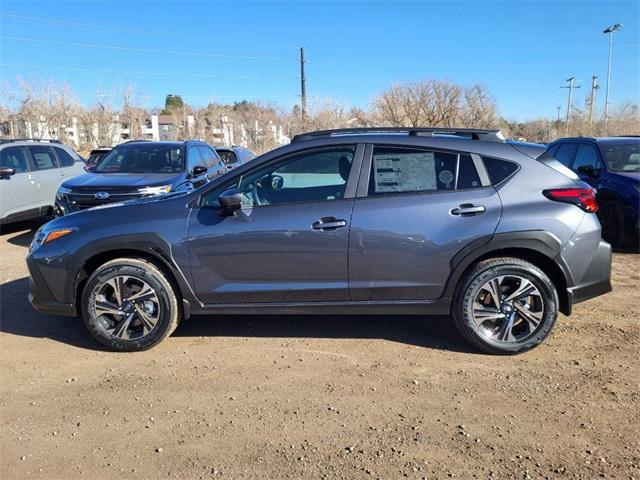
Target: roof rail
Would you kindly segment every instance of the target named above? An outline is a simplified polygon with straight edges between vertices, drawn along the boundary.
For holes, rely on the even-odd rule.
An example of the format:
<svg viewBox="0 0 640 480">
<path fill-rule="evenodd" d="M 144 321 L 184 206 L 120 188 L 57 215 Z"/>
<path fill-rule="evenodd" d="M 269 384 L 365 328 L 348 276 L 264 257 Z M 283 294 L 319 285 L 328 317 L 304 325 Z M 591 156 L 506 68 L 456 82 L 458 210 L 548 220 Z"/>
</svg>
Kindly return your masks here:
<svg viewBox="0 0 640 480">
<path fill-rule="evenodd" d="M 31 141 L 32 142 L 45 142 L 61 144 L 62 143 L 60 140 L 54 139 L 47 139 L 25 138 L 13 138 L 11 139 L 0 139 L 0 143 L 7 143 L 24 141 L 25 142 Z"/>
<path fill-rule="evenodd" d="M 485 141 L 491 141 L 504 143 L 505 139 L 502 133 L 499 129 L 479 129 L 446 127 L 368 127 L 364 128 L 351 128 L 324 130 L 299 134 L 293 137 L 292 143 L 327 137 L 364 134 L 406 134 L 412 136 L 428 136 L 433 137 L 437 135 L 448 135 L 461 137 L 469 139 Z"/>
</svg>

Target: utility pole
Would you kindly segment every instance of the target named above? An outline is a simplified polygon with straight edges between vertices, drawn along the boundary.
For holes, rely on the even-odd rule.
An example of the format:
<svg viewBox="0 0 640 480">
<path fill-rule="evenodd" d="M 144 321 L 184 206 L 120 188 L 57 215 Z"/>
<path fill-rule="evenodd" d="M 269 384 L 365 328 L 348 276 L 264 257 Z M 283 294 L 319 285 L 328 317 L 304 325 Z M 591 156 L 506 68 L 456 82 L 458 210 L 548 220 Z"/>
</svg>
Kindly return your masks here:
<svg viewBox="0 0 640 480">
<path fill-rule="evenodd" d="M 598 75 L 592 75 L 591 93 L 589 105 L 589 121 L 590 129 L 592 129 L 593 123 L 593 112 L 595 104 L 595 100 L 596 92 L 600 87 L 597 83 Z"/>
<path fill-rule="evenodd" d="M 556 120 L 559 125 L 560 122 L 560 117 L 561 107 L 562 109 L 561 105 L 558 105 L 557 108 L 557 120 Z"/>
<path fill-rule="evenodd" d="M 560 88 L 568 88 L 569 92 L 568 93 L 568 99 L 566 115 L 565 136 L 568 136 L 569 128 L 569 124 L 572 105 L 572 97 L 574 88 L 580 88 L 580 85 L 574 85 L 575 77 L 571 77 L 565 81 L 570 83 L 568 86 L 564 86 Z"/>
<path fill-rule="evenodd" d="M 608 27 L 602 32 L 609 35 L 609 48 L 608 59 L 607 80 L 605 100 L 604 115 L 604 120 L 605 128 L 607 127 L 608 119 L 609 94 L 610 92 L 611 65 L 612 59 L 612 47 L 613 33 L 621 29 L 623 25 L 619 23 Z"/>
<path fill-rule="evenodd" d="M 301 83 L 301 112 L 302 124 L 305 125 L 307 113 L 306 99 L 307 101 L 306 92 L 306 85 L 305 66 L 304 51 L 303 47 L 300 47 L 300 61 Z"/>
</svg>

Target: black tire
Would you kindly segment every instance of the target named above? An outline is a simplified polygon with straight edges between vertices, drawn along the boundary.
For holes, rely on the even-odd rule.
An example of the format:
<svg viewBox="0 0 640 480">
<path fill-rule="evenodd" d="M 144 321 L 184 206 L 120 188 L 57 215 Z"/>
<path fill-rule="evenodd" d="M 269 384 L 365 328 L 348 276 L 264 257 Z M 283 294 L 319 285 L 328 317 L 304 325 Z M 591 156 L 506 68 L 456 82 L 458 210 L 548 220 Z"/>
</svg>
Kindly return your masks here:
<svg viewBox="0 0 640 480">
<path fill-rule="evenodd" d="M 610 200 L 605 202 L 599 210 L 598 214 L 602 228 L 602 238 L 609 243 L 615 248 L 620 248 L 626 246 L 629 242 L 626 234 L 624 220 L 624 212 L 622 207 L 616 200 Z"/>
<path fill-rule="evenodd" d="M 470 269 L 461 280 L 454 299 L 453 312 L 454 321 L 462 336 L 474 346 L 486 353 L 508 355 L 522 353 L 537 346 L 548 336 L 555 324 L 558 312 L 558 295 L 553 283 L 544 272 L 534 265 L 519 258 L 502 257 L 489 259 L 480 262 Z M 509 281 L 517 282 L 518 278 L 526 280 L 537 289 L 536 300 L 540 306 L 540 311 L 535 314 L 540 316 L 539 324 L 534 328 L 520 316 L 514 317 L 527 328 L 520 327 L 524 332 L 521 339 L 514 336 L 513 341 L 506 341 L 493 338 L 486 332 L 494 333 L 500 330 L 496 327 L 493 331 L 484 327 L 485 323 L 478 325 L 474 315 L 474 306 L 478 309 L 477 296 L 487 291 L 482 289 L 488 282 L 499 277 L 505 277 Z M 513 312 L 517 311 L 506 304 L 515 302 L 501 302 L 501 305 Z M 494 322 L 506 322 L 505 318 Z M 520 303 L 519 308 L 524 308 Z"/>
<path fill-rule="evenodd" d="M 88 279 L 83 292 L 81 309 L 84 322 L 91 335 L 103 345 L 114 351 L 128 352 L 146 350 L 156 345 L 173 332 L 177 326 L 181 317 L 181 311 L 176 293 L 169 279 L 157 266 L 147 260 L 136 258 L 120 258 L 108 262 L 98 268 Z M 109 326 L 117 325 L 125 316 L 101 315 L 96 314 L 96 302 L 98 298 L 104 299 L 104 292 L 108 282 L 118 278 L 128 278 L 129 284 L 136 285 L 146 285 L 152 289 L 154 294 L 152 307 L 156 322 L 150 328 L 148 332 L 143 327 L 142 317 L 136 312 L 136 308 L 144 307 L 143 302 L 138 302 L 138 307 L 132 306 L 136 301 L 129 302 L 130 311 L 134 318 L 127 323 L 133 330 L 136 319 L 139 324 L 137 328 L 140 334 L 132 338 L 129 332 L 125 333 L 122 338 L 108 331 Z M 128 301 L 124 298 L 122 304 Z M 111 319 L 116 321 L 111 324 Z M 130 330 L 126 326 L 124 330 Z"/>
</svg>

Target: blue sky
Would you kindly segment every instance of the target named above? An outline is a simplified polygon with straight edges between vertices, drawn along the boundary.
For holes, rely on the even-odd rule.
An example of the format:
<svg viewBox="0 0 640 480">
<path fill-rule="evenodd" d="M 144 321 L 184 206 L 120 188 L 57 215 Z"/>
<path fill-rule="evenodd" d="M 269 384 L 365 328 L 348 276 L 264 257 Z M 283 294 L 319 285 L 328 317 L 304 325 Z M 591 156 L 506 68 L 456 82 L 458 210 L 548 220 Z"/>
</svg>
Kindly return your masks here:
<svg viewBox="0 0 640 480">
<path fill-rule="evenodd" d="M 590 89 L 591 74 L 598 74 L 602 87 L 597 95 L 601 106 L 604 99 L 608 45 L 602 29 L 620 21 L 625 27 L 615 35 L 611 103 L 640 99 L 640 1 L 544 1 L 301 2 L 236 2 L 80 1 L 68 2 L 3 0 L 0 14 L 0 79 L 12 81 L 18 76 L 69 81 L 83 103 L 92 102 L 99 87 L 134 84 L 145 91 L 147 106 L 162 105 L 166 93 L 181 94 L 190 104 L 203 105 L 210 101 L 231 102 L 245 98 L 265 100 L 289 106 L 298 101 L 299 83 L 298 46 L 305 46 L 309 96 L 319 99 L 328 97 L 349 105 L 365 107 L 377 93 L 396 82 L 409 82 L 431 77 L 469 84 L 479 81 L 487 85 L 498 102 L 500 112 L 508 118 L 521 119 L 555 115 L 558 104 L 565 108 L 567 90 L 560 88 L 571 75 L 583 86 L 576 91 L 574 104 L 581 107 Z M 80 43 L 116 47 L 121 49 L 86 47 Z M 97 28 L 77 24 L 95 24 L 111 28 Z M 25 17 L 56 20 L 61 22 L 43 21 Z"/>
</svg>

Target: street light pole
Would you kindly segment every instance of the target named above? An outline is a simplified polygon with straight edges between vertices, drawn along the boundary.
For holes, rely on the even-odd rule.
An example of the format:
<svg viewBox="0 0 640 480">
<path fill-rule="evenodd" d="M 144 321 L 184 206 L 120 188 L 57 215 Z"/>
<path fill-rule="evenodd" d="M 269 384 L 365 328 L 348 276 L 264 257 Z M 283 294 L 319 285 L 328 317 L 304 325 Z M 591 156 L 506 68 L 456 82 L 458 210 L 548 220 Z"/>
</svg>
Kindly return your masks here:
<svg viewBox="0 0 640 480">
<path fill-rule="evenodd" d="M 612 61 L 612 51 L 613 33 L 621 29 L 623 25 L 618 23 L 613 25 L 606 28 L 602 33 L 609 34 L 609 47 L 608 58 L 607 81 L 605 99 L 604 116 L 604 120 L 605 128 L 607 127 L 608 119 L 609 96 L 610 90 L 611 65 Z"/>
</svg>

